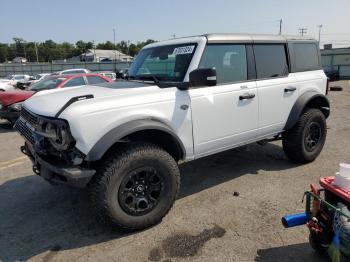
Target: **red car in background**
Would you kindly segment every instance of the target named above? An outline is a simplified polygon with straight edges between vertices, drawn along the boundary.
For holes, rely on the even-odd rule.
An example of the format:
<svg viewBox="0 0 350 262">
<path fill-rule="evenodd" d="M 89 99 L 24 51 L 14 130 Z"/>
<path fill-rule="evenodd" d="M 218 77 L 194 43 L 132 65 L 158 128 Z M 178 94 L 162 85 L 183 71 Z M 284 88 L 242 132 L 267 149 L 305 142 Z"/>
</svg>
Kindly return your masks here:
<svg viewBox="0 0 350 262">
<path fill-rule="evenodd" d="M 0 92 L 0 119 L 7 119 L 12 125 L 18 119 L 23 102 L 37 92 L 45 90 L 60 88 L 77 87 L 77 86 L 92 85 L 109 82 L 112 82 L 112 79 L 106 77 L 99 74 L 74 74 L 70 75 L 56 75 L 50 76 L 34 84 L 29 87 L 29 91 L 14 91 Z"/>
</svg>

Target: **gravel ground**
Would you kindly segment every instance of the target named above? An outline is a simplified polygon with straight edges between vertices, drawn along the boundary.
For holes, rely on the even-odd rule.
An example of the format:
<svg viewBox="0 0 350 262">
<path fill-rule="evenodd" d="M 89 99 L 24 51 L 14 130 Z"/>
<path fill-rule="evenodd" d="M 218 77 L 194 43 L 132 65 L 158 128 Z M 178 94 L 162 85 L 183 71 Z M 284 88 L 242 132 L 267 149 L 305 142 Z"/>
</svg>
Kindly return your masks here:
<svg viewBox="0 0 350 262">
<path fill-rule="evenodd" d="M 40 261 L 240 261 L 327 261 L 312 251 L 308 244 L 308 236 L 306 227 L 287 229 L 282 228 L 280 220 L 283 215 L 302 211 L 304 207 L 301 201 L 303 193 L 311 183 L 317 183 L 320 177 L 332 175 L 338 168 L 339 162 L 350 162 L 350 90 L 347 81 L 332 83 L 345 89 L 340 92 L 331 92 L 330 96 L 332 111 L 328 123 L 329 127 L 327 140 L 324 150 L 316 161 L 307 165 L 294 165 L 285 158 L 280 142 L 270 143 L 264 146 L 254 144 L 181 165 L 182 181 L 180 195 L 173 208 L 160 224 L 146 230 L 130 234 L 122 234 L 97 222 L 89 205 L 89 199 L 85 191 L 50 185 L 32 173 L 29 161 L 21 155 L 18 149 L 23 142 L 21 137 L 2 123 L 0 129 L 0 260 L 7 261 L 23 260 Z M 239 192 L 239 196 L 234 196 L 235 191 Z"/>
</svg>

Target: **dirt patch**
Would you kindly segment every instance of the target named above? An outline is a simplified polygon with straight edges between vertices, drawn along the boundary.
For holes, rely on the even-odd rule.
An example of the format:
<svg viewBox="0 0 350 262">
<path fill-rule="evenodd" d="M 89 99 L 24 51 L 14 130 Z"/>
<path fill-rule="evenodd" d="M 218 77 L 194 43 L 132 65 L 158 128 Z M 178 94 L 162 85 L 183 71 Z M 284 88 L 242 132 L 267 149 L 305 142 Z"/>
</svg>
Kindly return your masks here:
<svg viewBox="0 0 350 262">
<path fill-rule="evenodd" d="M 151 261 L 160 261 L 162 257 L 162 254 L 160 249 L 159 248 L 155 248 L 150 251 L 148 259 Z"/>
<path fill-rule="evenodd" d="M 156 248 L 151 250 L 149 254 L 149 261 L 160 261 L 162 257 L 163 252 L 167 258 L 184 257 L 190 257 L 196 255 L 200 248 L 208 241 L 213 238 L 219 238 L 223 237 L 226 232 L 226 230 L 216 225 L 212 228 L 203 230 L 200 234 L 194 236 L 192 235 L 182 233 L 180 234 L 173 235 L 169 237 L 162 241 L 161 248 Z"/>
</svg>

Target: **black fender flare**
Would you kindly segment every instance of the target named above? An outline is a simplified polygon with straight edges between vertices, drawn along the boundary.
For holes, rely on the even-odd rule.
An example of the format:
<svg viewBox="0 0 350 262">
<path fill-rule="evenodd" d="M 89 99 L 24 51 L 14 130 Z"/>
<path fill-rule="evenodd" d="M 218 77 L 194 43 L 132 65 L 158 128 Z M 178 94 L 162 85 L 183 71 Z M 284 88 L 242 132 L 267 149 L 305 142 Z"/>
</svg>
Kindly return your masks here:
<svg viewBox="0 0 350 262">
<path fill-rule="evenodd" d="M 142 119 L 138 120 L 134 120 L 121 125 L 114 128 L 108 132 L 101 138 L 98 141 L 92 148 L 86 156 L 85 161 L 96 161 L 101 159 L 108 149 L 123 138 L 134 133 L 138 131 L 149 130 L 157 130 L 165 132 L 172 136 L 178 144 L 180 148 L 183 157 L 185 157 L 186 150 L 181 140 L 177 135 L 172 129 L 171 127 L 160 121 L 155 119 Z"/>
<path fill-rule="evenodd" d="M 318 108 L 322 111 L 327 119 L 330 113 L 330 104 L 328 98 L 324 95 L 318 92 L 314 91 L 307 91 L 299 97 L 293 106 L 285 126 L 284 129 L 285 130 L 291 129 L 297 122 L 300 116 L 304 110 L 308 105 L 316 105 L 316 108 Z"/>
</svg>

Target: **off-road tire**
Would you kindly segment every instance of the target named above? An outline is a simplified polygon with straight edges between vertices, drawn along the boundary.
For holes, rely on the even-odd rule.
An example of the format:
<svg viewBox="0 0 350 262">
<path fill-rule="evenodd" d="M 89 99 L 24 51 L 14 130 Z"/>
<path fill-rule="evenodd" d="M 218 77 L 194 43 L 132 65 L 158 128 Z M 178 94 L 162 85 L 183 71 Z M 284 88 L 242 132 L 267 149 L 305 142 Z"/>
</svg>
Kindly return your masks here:
<svg viewBox="0 0 350 262">
<path fill-rule="evenodd" d="M 122 148 L 113 151 L 109 156 L 102 160 L 96 174 L 89 185 L 91 196 L 93 206 L 99 219 L 103 222 L 117 228 L 117 229 L 131 231 L 143 229 L 159 223 L 162 219 L 170 210 L 177 196 L 180 184 L 180 174 L 178 166 L 175 160 L 165 151 L 161 148 L 155 145 L 146 143 L 130 143 Z M 134 215 L 127 212 L 120 199 L 121 192 L 124 179 L 129 179 L 133 171 L 144 167 L 150 167 L 155 169 L 162 176 L 164 188 L 160 195 L 158 203 L 147 214 L 138 215 Z"/>
<path fill-rule="evenodd" d="M 319 109 L 311 108 L 304 111 L 295 125 L 292 129 L 285 131 L 282 135 L 282 140 L 283 148 L 285 153 L 289 159 L 296 163 L 306 163 L 311 162 L 317 158 L 321 151 L 325 143 L 327 133 L 327 129 L 326 120 L 324 115 Z M 320 136 L 316 144 L 313 149 L 308 148 L 307 143 L 305 142 L 310 131 L 310 127 L 314 127 L 315 125 L 320 132 Z"/>
</svg>

